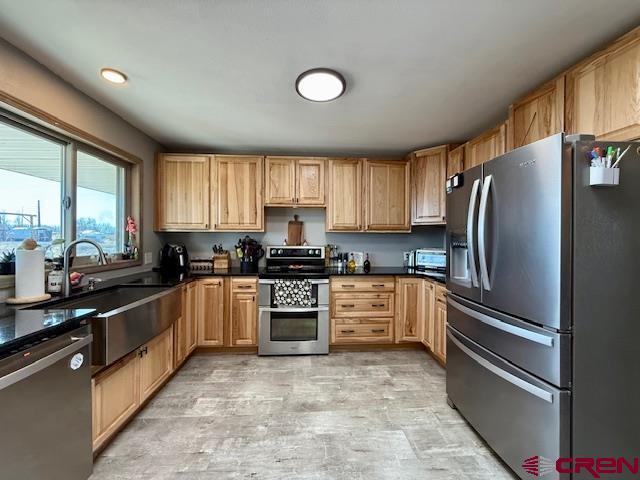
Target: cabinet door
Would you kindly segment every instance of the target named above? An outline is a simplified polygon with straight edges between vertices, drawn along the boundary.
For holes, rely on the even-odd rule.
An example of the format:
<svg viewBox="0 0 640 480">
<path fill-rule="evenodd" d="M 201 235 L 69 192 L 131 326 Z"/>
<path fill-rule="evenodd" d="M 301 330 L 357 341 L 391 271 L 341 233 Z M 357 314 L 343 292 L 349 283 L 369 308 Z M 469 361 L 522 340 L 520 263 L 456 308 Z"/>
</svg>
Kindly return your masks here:
<svg viewBox="0 0 640 480">
<path fill-rule="evenodd" d="M 92 379 L 92 397 L 93 447 L 94 451 L 101 446 L 136 410 L 140 404 L 140 391 L 139 366 L 137 352 L 134 352 L 102 372 Z"/>
<path fill-rule="evenodd" d="M 640 28 L 636 28 L 609 46 L 578 65 L 567 74 L 566 119 L 566 130 L 570 133 L 582 133 L 593 134 L 599 139 L 605 139 L 613 141 L 626 141 L 640 138 Z"/>
<path fill-rule="evenodd" d="M 447 170 L 447 153 L 449 149 L 445 146 L 415 151 L 412 157 L 412 177 L 413 181 L 412 196 L 412 225 L 441 224 L 445 222 L 445 210 L 446 206 L 445 189 Z"/>
<path fill-rule="evenodd" d="M 265 205 L 294 205 L 296 198 L 296 158 L 290 157 L 266 157 L 265 162 Z"/>
<path fill-rule="evenodd" d="M 465 144 L 465 168 L 472 168 L 500 155 L 504 154 L 506 150 L 506 124 L 503 123 L 471 140 Z"/>
<path fill-rule="evenodd" d="M 561 76 L 553 81 L 549 82 L 510 106 L 509 113 L 509 126 L 507 134 L 507 151 L 536 141 L 564 130 L 564 87 L 565 77 Z"/>
<path fill-rule="evenodd" d="M 347 158 L 329 159 L 329 181 L 328 186 L 329 196 L 326 215 L 326 231 L 362 231 L 362 159 Z"/>
<path fill-rule="evenodd" d="M 410 167 L 408 161 L 365 161 L 366 197 L 365 209 L 366 215 L 365 229 L 369 231 L 410 231 Z"/>
<path fill-rule="evenodd" d="M 210 226 L 210 158 L 206 156 L 166 155 L 162 154 L 158 156 L 156 164 L 156 176 L 157 180 L 156 193 L 156 230 L 173 230 L 177 231 L 194 230 L 208 230 Z"/>
<path fill-rule="evenodd" d="M 159 388 L 166 379 L 170 376 L 173 371 L 173 325 L 138 350 L 140 358 L 140 402 L 143 402 Z"/>
<path fill-rule="evenodd" d="M 231 333 L 231 346 L 252 346 L 257 345 L 257 293 L 253 292 L 244 293 L 246 292 L 231 291 L 231 309 L 230 313 Z"/>
<path fill-rule="evenodd" d="M 423 280 L 424 284 L 422 312 L 422 323 L 423 327 L 421 339 L 422 343 L 431 349 L 433 349 L 434 343 L 434 327 L 435 305 L 435 287 L 433 283 Z"/>
<path fill-rule="evenodd" d="M 174 324 L 174 368 L 176 368 L 184 361 L 188 354 L 187 350 L 188 332 L 188 321 L 186 309 L 186 286 L 183 289 L 183 305 L 182 314 L 178 320 Z"/>
<path fill-rule="evenodd" d="M 187 328 L 186 355 L 188 355 L 197 347 L 198 341 L 198 317 L 197 313 L 198 307 L 198 291 L 197 282 L 192 282 L 186 285 L 186 301 L 184 302 L 186 305 L 185 313 Z"/>
<path fill-rule="evenodd" d="M 325 203 L 325 164 L 326 162 L 324 158 L 300 158 L 297 162 L 297 168 L 296 177 L 297 185 L 296 204 L 301 205 L 323 206 Z"/>
<path fill-rule="evenodd" d="M 206 278 L 198 281 L 198 307 L 197 311 L 198 321 L 198 345 L 203 346 L 224 346 L 224 287 L 222 278 Z"/>
<path fill-rule="evenodd" d="M 447 164 L 447 169 L 446 178 L 450 177 L 457 173 L 460 173 L 464 171 L 464 145 L 461 145 L 449 151 L 448 155 Z"/>
<path fill-rule="evenodd" d="M 446 303 L 439 299 L 437 301 L 436 299 L 434 326 L 434 343 L 432 349 L 433 352 L 436 357 L 444 363 L 446 359 L 446 332 L 447 314 Z"/>
<path fill-rule="evenodd" d="M 215 230 L 222 231 L 264 231 L 264 210 L 262 194 L 263 176 L 263 157 L 255 156 L 237 156 L 215 155 L 215 174 L 217 214 L 215 226 Z"/>
<path fill-rule="evenodd" d="M 396 342 L 401 342 L 406 341 L 413 342 L 417 342 L 421 341 L 421 324 L 420 320 L 423 301 L 422 286 L 422 279 L 416 278 L 408 278 L 398 277 L 396 287 L 397 304 L 398 306 L 396 318 Z"/>
</svg>

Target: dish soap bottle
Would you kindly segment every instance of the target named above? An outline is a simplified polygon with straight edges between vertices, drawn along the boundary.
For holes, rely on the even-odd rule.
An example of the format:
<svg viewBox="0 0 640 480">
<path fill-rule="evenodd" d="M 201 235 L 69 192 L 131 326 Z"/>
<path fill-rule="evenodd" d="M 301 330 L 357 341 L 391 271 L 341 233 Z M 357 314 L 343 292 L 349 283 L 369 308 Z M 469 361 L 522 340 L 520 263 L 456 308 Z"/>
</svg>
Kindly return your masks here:
<svg viewBox="0 0 640 480">
<path fill-rule="evenodd" d="M 367 252 L 365 260 L 363 264 L 363 269 L 365 273 L 369 273 L 371 269 L 371 264 L 369 260 L 369 256 Z"/>
<path fill-rule="evenodd" d="M 355 260 L 354 255 L 352 252 L 350 255 L 350 259 L 347 266 L 349 274 L 350 273 L 354 273 L 356 269 L 356 264 Z"/>
</svg>

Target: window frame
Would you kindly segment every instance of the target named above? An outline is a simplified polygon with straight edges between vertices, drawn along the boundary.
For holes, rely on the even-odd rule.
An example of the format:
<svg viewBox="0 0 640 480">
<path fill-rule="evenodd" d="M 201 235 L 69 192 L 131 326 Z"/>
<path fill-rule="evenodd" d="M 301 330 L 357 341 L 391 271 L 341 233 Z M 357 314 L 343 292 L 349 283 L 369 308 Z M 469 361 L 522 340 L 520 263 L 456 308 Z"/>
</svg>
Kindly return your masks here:
<svg viewBox="0 0 640 480">
<path fill-rule="evenodd" d="M 116 230 L 119 239 L 126 240 L 125 224 L 127 215 L 133 216 L 136 220 L 138 227 L 137 239 L 138 259 L 122 259 L 120 251 L 109 255 L 110 263 L 106 265 L 97 265 L 93 260 L 98 255 L 82 256 L 74 256 L 74 265 L 73 270 L 88 273 L 132 267 L 142 265 L 142 160 L 129 155 L 125 156 L 89 143 L 73 136 L 66 131 L 59 132 L 25 118 L 18 114 L 0 107 L 0 122 L 62 145 L 63 150 L 60 194 L 61 230 L 66 246 L 76 237 L 76 229 L 77 155 L 80 151 L 104 161 L 125 169 L 122 195 L 118 197 L 118 221 L 123 220 Z M 62 122 L 51 122 L 57 126 Z"/>
</svg>

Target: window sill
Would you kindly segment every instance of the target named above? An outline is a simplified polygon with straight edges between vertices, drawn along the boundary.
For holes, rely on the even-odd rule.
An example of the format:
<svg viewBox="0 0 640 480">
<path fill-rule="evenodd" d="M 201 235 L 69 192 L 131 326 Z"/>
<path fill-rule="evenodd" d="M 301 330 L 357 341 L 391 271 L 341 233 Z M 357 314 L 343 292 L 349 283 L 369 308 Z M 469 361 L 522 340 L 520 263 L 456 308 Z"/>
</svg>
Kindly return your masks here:
<svg viewBox="0 0 640 480">
<path fill-rule="evenodd" d="M 94 273 L 121 269 L 135 267 L 142 265 L 142 259 L 136 260 L 125 260 L 115 261 L 106 265 L 98 265 L 94 264 L 88 265 L 84 265 L 72 266 L 71 271 L 87 274 L 88 273 Z"/>
<path fill-rule="evenodd" d="M 0 289 L 4 289 L 13 288 L 15 285 L 15 275 L 0 275 Z"/>
</svg>

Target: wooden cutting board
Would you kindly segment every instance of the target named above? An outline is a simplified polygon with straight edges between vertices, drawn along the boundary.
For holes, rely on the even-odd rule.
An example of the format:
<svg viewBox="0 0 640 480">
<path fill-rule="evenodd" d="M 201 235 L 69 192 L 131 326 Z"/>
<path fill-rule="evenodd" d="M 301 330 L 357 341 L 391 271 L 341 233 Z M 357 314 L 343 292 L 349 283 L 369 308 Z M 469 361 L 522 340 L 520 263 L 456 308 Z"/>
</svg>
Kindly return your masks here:
<svg viewBox="0 0 640 480">
<path fill-rule="evenodd" d="M 303 222 L 298 220 L 299 216 L 294 214 L 294 220 L 288 221 L 288 227 L 287 244 L 294 246 L 302 245 L 302 238 Z"/>
</svg>

